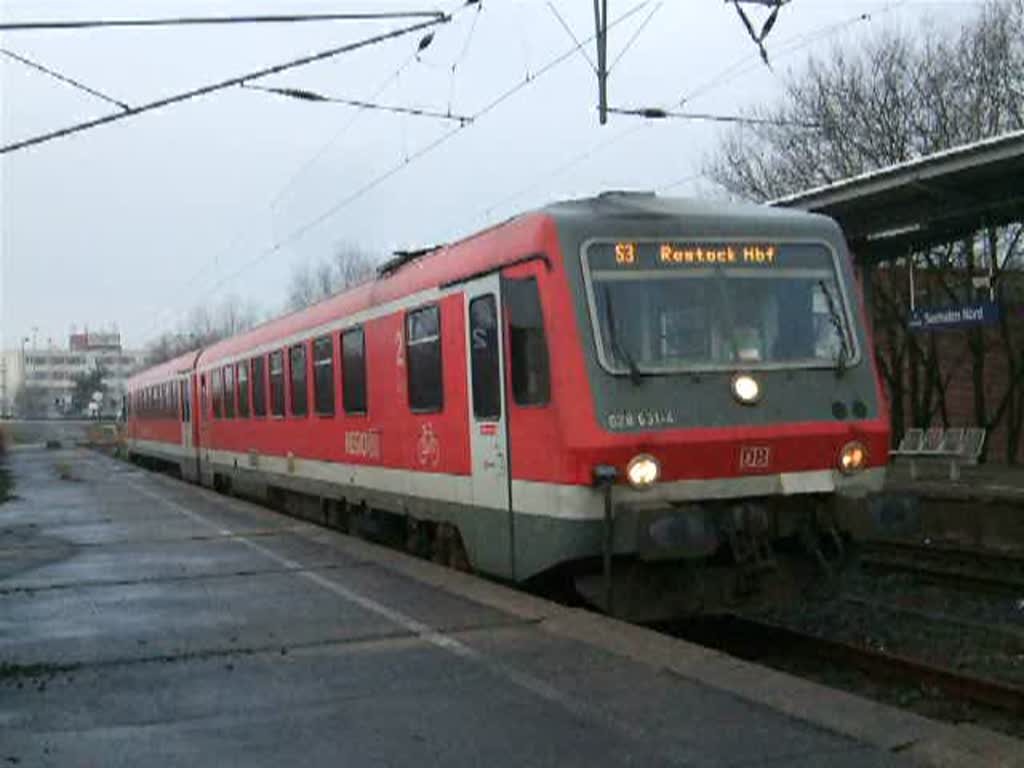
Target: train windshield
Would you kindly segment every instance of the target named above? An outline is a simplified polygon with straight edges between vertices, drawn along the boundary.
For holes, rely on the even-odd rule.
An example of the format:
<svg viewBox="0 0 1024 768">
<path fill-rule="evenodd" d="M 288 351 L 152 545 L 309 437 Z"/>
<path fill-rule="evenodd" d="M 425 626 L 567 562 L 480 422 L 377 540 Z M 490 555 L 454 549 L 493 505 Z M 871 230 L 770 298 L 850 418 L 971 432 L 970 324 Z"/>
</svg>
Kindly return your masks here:
<svg viewBox="0 0 1024 768">
<path fill-rule="evenodd" d="M 590 306 L 602 364 L 614 373 L 628 374 L 771 367 L 845 367 L 855 355 L 847 305 L 838 280 L 832 250 L 817 244 L 715 243 L 604 241 L 589 243 L 584 252 Z"/>
</svg>

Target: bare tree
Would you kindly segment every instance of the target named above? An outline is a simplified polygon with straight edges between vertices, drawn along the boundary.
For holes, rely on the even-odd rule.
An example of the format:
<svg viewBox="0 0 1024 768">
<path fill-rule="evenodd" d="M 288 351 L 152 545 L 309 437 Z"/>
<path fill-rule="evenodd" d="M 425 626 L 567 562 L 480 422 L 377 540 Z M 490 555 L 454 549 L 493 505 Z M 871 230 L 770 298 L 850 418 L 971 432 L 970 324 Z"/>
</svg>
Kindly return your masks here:
<svg viewBox="0 0 1024 768">
<path fill-rule="evenodd" d="M 215 310 L 216 318 L 213 327 L 213 335 L 219 338 L 228 337 L 249 329 L 261 321 L 262 314 L 256 305 L 251 302 L 243 302 L 236 294 L 225 297 Z"/>
<path fill-rule="evenodd" d="M 972 23 L 967 24 L 954 36 L 943 37 L 932 30 L 918 38 L 901 31 L 888 31 L 854 49 L 836 46 L 828 56 L 809 59 L 804 69 L 786 79 L 784 97 L 777 103 L 752 107 L 749 116 L 768 119 L 772 124 L 744 126 L 727 135 L 704 169 L 711 178 L 731 194 L 748 199 L 767 200 L 968 142 L 982 139 L 1024 126 L 1024 39 L 1019 32 L 1024 22 L 1024 0 L 989 0 Z"/>
<path fill-rule="evenodd" d="M 754 106 L 748 114 L 770 122 L 740 127 L 725 136 L 716 152 L 705 163 L 707 175 L 733 196 L 764 201 L 1024 127 L 1024 0 L 988 0 L 972 21 L 947 36 L 930 27 L 919 38 L 902 31 L 887 31 L 855 48 L 837 47 L 826 57 L 811 58 L 804 69 L 788 76 L 783 97 L 777 103 Z M 873 316 L 879 365 L 891 397 L 894 431 L 899 435 L 908 421 L 921 427 L 948 416 L 945 389 L 958 366 L 970 365 L 976 424 L 990 429 L 1004 422 L 1007 427 L 1007 455 L 1012 461 L 1018 453 L 1024 428 L 1024 345 L 1019 324 L 1003 316 L 996 332 L 977 327 L 966 331 L 966 356 L 942 352 L 934 334 L 908 331 L 908 264 L 923 272 L 924 300 L 936 303 L 958 303 L 975 296 L 974 277 L 994 274 L 997 298 L 1005 304 L 1021 279 L 1024 256 L 1021 226 L 984 229 L 958 242 L 892 262 L 875 271 Z M 993 354 L 1002 355 L 1009 376 L 1002 391 L 989 391 L 987 369 Z"/>
<path fill-rule="evenodd" d="M 201 304 L 192 308 L 179 329 L 163 333 L 147 347 L 147 358 L 151 364 L 157 364 L 249 329 L 264 319 L 264 314 L 255 304 L 243 302 L 237 295 L 229 295 L 216 305 Z"/>
<path fill-rule="evenodd" d="M 337 246 L 333 254 L 333 260 L 336 283 L 336 290 L 343 290 L 366 282 L 374 277 L 380 259 L 374 254 L 350 243 L 342 243 Z"/>
<path fill-rule="evenodd" d="M 335 249 L 331 257 L 317 262 L 306 262 L 296 266 L 292 273 L 289 287 L 287 304 L 290 309 L 297 310 L 318 302 L 346 289 L 365 282 L 373 277 L 378 260 L 374 254 L 352 243 L 340 243 Z"/>
</svg>

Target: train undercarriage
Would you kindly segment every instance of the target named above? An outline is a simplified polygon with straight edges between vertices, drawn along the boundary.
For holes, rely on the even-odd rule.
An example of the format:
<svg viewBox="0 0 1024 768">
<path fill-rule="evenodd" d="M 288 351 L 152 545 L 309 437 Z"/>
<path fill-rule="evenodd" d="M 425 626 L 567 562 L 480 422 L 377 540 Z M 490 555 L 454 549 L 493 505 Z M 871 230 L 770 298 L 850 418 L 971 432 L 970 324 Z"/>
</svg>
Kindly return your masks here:
<svg viewBox="0 0 1024 768">
<path fill-rule="evenodd" d="M 790 602 L 810 590 L 830 590 L 847 557 L 848 537 L 840 523 L 835 496 L 807 496 L 758 500 L 694 503 L 639 515 L 636 555 L 603 557 L 600 562 L 578 563 L 573 578 L 577 591 L 588 604 L 629 621 L 658 621 L 687 616 L 727 613 L 746 608 Z"/>
<path fill-rule="evenodd" d="M 845 562 L 849 539 L 839 513 L 843 500 L 833 494 L 812 495 L 690 503 L 651 508 L 618 507 L 603 523 L 602 540 L 615 551 L 573 560 L 529 579 L 521 586 L 563 600 L 574 600 L 629 621 L 648 622 L 691 616 L 728 613 L 760 606 L 792 602 L 810 590 L 830 590 Z M 380 543 L 458 570 L 472 571 L 472 559 L 457 521 L 428 520 L 371 506 L 366 500 L 350 501 L 337 495 L 322 495 L 261 483 L 238 483 L 239 477 L 216 473 L 208 478 L 216 491 L 253 499 L 287 515 Z M 134 459 L 151 468 L 179 473 L 174 463 L 139 456 Z"/>
</svg>

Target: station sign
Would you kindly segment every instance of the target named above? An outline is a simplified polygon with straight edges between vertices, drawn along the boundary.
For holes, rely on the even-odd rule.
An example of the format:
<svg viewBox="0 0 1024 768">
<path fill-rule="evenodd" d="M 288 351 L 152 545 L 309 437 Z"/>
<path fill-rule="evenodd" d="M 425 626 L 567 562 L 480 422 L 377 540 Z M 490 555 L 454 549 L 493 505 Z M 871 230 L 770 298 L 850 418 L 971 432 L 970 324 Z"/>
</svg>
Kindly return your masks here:
<svg viewBox="0 0 1024 768">
<path fill-rule="evenodd" d="M 919 308 L 911 312 L 908 324 L 909 328 L 915 330 L 928 330 L 948 328 L 958 328 L 993 324 L 999 320 L 999 309 L 997 303 L 990 301 L 980 301 L 966 304 L 933 308 Z"/>
</svg>

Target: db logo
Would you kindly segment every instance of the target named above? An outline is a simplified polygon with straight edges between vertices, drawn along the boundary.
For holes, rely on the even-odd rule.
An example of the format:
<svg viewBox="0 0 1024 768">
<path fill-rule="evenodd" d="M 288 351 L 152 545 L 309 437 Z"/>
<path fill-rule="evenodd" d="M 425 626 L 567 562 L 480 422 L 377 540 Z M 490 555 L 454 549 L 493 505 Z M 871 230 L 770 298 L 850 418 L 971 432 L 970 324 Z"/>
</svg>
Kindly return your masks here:
<svg viewBox="0 0 1024 768">
<path fill-rule="evenodd" d="M 434 468 L 438 466 L 440 458 L 440 443 L 430 423 L 422 425 L 420 434 L 417 444 L 417 457 L 420 465 L 430 468 Z"/>
<path fill-rule="evenodd" d="M 740 446 L 739 465 L 740 470 L 765 469 L 769 467 L 771 463 L 771 446 Z"/>
</svg>

